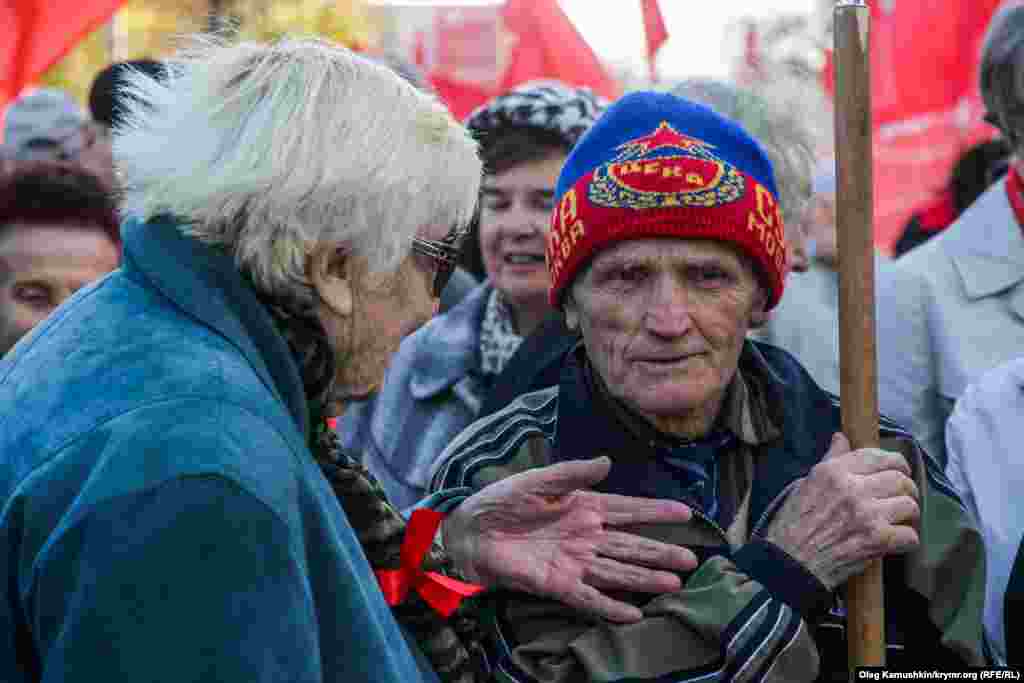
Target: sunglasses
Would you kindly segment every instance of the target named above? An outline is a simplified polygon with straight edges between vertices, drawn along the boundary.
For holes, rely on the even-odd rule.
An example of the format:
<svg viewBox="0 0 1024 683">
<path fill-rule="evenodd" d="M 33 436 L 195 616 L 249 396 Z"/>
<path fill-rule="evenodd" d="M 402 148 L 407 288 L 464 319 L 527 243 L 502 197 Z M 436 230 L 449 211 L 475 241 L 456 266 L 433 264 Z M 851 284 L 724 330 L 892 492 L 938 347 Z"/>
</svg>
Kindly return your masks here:
<svg viewBox="0 0 1024 683">
<path fill-rule="evenodd" d="M 441 241 L 431 240 L 414 236 L 412 243 L 412 251 L 434 261 L 435 267 L 432 285 L 432 297 L 438 300 L 450 279 L 458 261 L 459 253 L 458 245 L 462 232 L 452 231 Z"/>
</svg>

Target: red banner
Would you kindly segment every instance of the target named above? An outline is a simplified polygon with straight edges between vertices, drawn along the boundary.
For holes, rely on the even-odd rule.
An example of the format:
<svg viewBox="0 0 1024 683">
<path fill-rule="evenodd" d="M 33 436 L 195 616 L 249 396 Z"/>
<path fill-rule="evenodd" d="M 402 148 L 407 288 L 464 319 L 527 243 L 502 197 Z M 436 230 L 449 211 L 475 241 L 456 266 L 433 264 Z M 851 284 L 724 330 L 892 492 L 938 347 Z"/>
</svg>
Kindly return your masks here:
<svg viewBox="0 0 1024 683">
<path fill-rule="evenodd" d="M 124 0 L 18 0 L 0 3 L 0 109 L 17 96 L 24 87 L 31 84 L 47 69 L 62 57 L 86 35 L 109 19 Z"/>
<path fill-rule="evenodd" d="M 661 47 L 668 38 L 668 32 L 660 8 L 658 0 L 641 0 L 641 5 L 646 41 L 646 54 L 650 71 L 650 77 L 652 81 L 656 81 L 656 54 Z"/>
<path fill-rule="evenodd" d="M 872 102 L 875 124 L 875 198 L 876 242 L 883 250 L 890 251 L 911 214 L 942 191 L 954 162 L 967 147 L 994 134 L 994 130 L 982 121 L 983 112 L 978 91 L 978 69 L 981 45 L 989 21 L 1002 0 L 878 0 L 872 4 Z M 832 76 L 824 74 L 825 87 L 831 90 Z M 826 55 L 826 68 L 831 69 L 831 55 Z"/>
<path fill-rule="evenodd" d="M 435 88 L 456 117 L 461 119 L 489 99 L 517 85 L 536 79 L 557 79 L 573 85 L 589 87 L 600 95 L 613 99 L 622 93 L 619 84 L 611 77 L 555 0 L 507 0 L 504 6 L 468 8 L 437 8 L 431 37 L 425 36 L 416 49 L 418 61 L 426 69 Z"/>
</svg>

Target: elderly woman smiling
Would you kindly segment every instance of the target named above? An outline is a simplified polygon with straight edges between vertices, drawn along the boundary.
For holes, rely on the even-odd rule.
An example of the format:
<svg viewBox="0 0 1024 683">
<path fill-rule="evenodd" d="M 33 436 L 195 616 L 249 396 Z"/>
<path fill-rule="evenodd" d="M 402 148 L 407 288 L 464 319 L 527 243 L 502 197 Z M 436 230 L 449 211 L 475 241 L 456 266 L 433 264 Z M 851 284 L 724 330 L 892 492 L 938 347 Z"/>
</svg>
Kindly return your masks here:
<svg viewBox="0 0 1024 683">
<path fill-rule="evenodd" d="M 691 523 L 649 531 L 650 537 L 692 547 L 702 561 L 677 593 L 635 599 L 645 618 L 628 626 L 603 622 L 522 594 L 494 596 L 498 668 L 516 681 L 755 679 L 789 681 L 846 680 L 845 613 L 835 608 L 834 590 L 873 559 L 886 557 L 889 616 L 890 662 L 985 661 L 980 626 L 982 567 L 980 538 L 941 474 L 907 434 L 888 423 L 881 425 L 883 448 L 853 451 L 840 433 L 839 407 L 788 353 L 744 338 L 781 299 L 786 268 L 783 228 L 772 167 L 765 152 L 741 127 L 702 106 L 669 94 L 633 93 L 612 105 L 572 150 L 558 180 L 547 256 L 552 278 L 550 302 L 562 308 L 568 327 L 581 331 L 582 341 L 564 365 L 559 385 L 525 395 L 461 432 L 438 461 L 432 484 L 439 492 L 475 488 L 533 468 L 602 454 L 612 459 L 611 473 L 598 490 L 687 502 L 695 512 Z"/>
<path fill-rule="evenodd" d="M 447 622 L 415 592 L 407 596 L 382 577 L 386 599 L 373 570 L 397 570 L 405 541 L 428 548 L 439 514 L 420 515 L 428 525 L 412 533 L 364 471 L 341 451 L 325 419 L 374 389 L 399 340 L 431 316 L 478 198 L 481 170 L 475 142 L 440 104 L 381 66 L 323 42 L 285 40 L 273 45 L 203 43 L 177 58 L 166 83 L 138 74 L 129 78 L 134 102 L 113 142 L 126 194 L 123 267 L 72 297 L 6 355 L 0 374 L 0 511 L 0 626 L 0 680 L 209 681 L 470 681 L 487 676 L 470 610 Z M 608 473 L 606 460 L 549 468 L 446 503 L 443 530 L 462 570 L 491 585 L 514 585 L 623 622 L 641 618 L 638 610 L 602 592 L 608 590 L 674 591 L 678 572 L 694 565 L 690 551 L 610 529 L 604 525 L 689 519 L 684 504 L 622 499 L 582 490 Z M 428 570 L 452 567 L 436 550 L 424 560 Z M 400 576 L 421 570 L 417 551 Z"/>
</svg>

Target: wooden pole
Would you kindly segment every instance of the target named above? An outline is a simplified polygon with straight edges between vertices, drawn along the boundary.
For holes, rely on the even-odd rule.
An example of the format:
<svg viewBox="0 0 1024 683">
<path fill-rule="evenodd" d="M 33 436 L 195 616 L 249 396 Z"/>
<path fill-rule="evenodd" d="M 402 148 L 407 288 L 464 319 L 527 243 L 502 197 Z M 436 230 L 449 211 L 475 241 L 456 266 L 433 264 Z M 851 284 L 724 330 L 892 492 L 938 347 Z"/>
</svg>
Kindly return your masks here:
<svg viewBox="0 0 1024 683">
<path fill-rule="evenodd" d="M 836 225 L 839 255 L 839 305 L 842 426 L 853 448 L 877 447 L 879 443 L 878 425 L 873 227 L 872 126 L 870 87 L 870 9 L 864 0 L 838 0 L 834 9 L 835 65 L 835 120 L 837 183 Z M 859 666 L 883 666 L 885 661 L 884 612 L 882 561 L 875 561 L 861 575 L 851 579 L 846 586 L 847 632 L 850 671 Z"/>
</svg>

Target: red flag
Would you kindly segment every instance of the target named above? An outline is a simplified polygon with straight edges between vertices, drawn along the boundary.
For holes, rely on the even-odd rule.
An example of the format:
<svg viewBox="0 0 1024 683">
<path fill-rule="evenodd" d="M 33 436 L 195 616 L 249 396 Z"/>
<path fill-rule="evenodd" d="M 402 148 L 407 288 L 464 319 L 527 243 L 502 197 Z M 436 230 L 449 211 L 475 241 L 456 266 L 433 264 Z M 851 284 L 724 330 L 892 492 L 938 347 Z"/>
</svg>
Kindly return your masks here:
<svg viewBox="0 0 1024 683">
<path fill-rule="evenodd" d="M 609 99 L 617 98 L 621 93 L 621 87 L 607 72 L 597 57 L 555 0 L 508 0 L 502 13 L 504 26 L 514 35 L 515 42 L 510 61 L 501 81 L 500 91 L 505 91 L 515 86 L 534 79 L 557 79 L 572 85 L 589 87 L 596 93 Z"/>
<path fill-rule="evenodd" d="M 434 49 L 420 51 L 427 56 L 425 67 L 438 94 L 457 118 L 463 119 L 475 108 L 500 93 L 528 81 L 542 79 L 557 79 L 572 85 L 589 87 L 598 94 L 613 100 L 621 93 L 620 86 L 608 73 L 555 0 L 508 0 L 502 8 L 459 8 L 455 10 L 438 10 L 430 42 Z"/>
<path fill-rule="evenodd" d="M 945 186 L 955 161 L 969 145 L 992 136 L 992 129 L 982 122 L 983 113 L 977 77 L 982 42 L 988 23 L 1001 2 L 1017 2 L 1021 0 L 973 0 L 969 4 L 958 0 L 884 0 L 872 3 L 872 103 L 874 123 L 875 203 L 876 243 L 886 252 L 891 249 L 912 213 L 933 201 Z M 831 95 L 833 65 L 831 52 L 827 52 L 822 82 Z"/>
<path fill-rule="evenodd" d="M 652 81 L 657 81 L 656 64 L 656 54 L 668 37 L 668 32 L 661 13 L 658 0 L 641 0 L 641 5 L 647 45 L 647 58 L 650 71 L 650 77 Z"/>
<path fill-rule="evenodd" d="M 876 239 L 883 249 L 891 248 L 913 211 L 929 201 L 945 186 L 955 161 L 970 143 L 992 134 L 983 124 L 976 76 L 983 34 L 1000 0 L 972 0 L 971 4 L 955 0 L 890 0 L 872 4 L 873 34 L 872 57 L 872 103 L 875 122 L 876 204 Z"/>
<path fill-rule="evenodd" d="M 88 34 L 108 19 L 125 0 L 18 0 L 0 4 L 0 109 L 17 96 L 25 86 L 30 84 Z"/>
<path fill-rule="evenodd" d="M 822 87 L 830 99 L 834 96 L 835 79 L 834 50 L 825 48 L 824 53 L 824 62 L 821 74 L 821 83 Z"/>
</svg>

